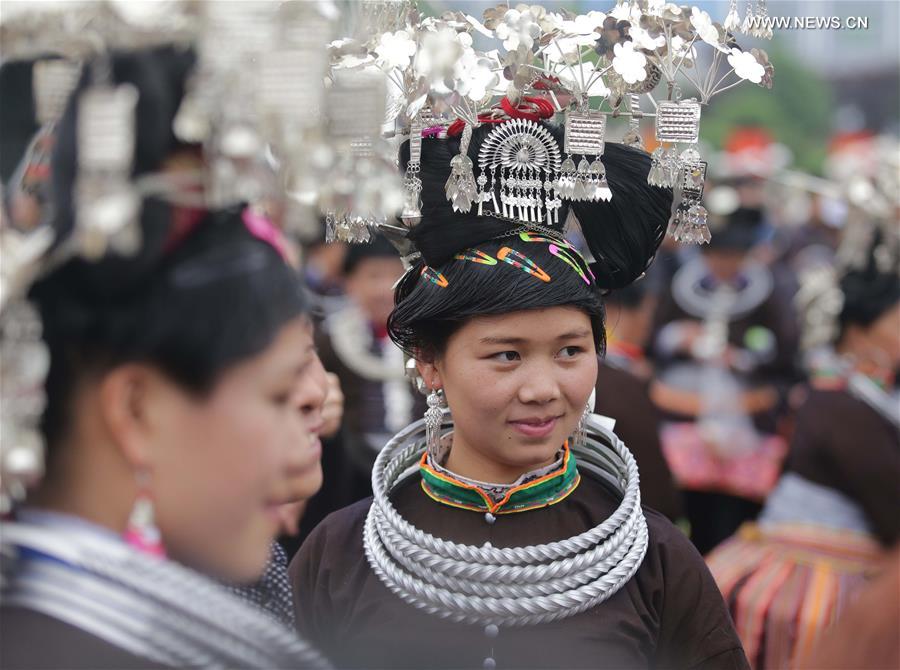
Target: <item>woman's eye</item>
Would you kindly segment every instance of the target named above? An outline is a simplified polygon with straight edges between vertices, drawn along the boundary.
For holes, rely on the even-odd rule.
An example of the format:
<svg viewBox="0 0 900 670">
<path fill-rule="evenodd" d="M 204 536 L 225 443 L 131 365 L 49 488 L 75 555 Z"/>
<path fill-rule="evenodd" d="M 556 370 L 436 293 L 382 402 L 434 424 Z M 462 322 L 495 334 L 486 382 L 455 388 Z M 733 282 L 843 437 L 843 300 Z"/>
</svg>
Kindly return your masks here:
<svg viewBox="0 0 900 670">
<path fill-rule="evenodd" d="M 504 351 L 493 355 L 492 358 L 501 362 L 512 362 L 519 359 L 519 354 L 514 351 Z"/>
<path fill-rule="evenodd" d="M 560 357 L 567 358 L 573 357 L 583 351 L 582 347 L 574 346 L 569 346 L 562 349 L 559 353 Z"/>
</svg>

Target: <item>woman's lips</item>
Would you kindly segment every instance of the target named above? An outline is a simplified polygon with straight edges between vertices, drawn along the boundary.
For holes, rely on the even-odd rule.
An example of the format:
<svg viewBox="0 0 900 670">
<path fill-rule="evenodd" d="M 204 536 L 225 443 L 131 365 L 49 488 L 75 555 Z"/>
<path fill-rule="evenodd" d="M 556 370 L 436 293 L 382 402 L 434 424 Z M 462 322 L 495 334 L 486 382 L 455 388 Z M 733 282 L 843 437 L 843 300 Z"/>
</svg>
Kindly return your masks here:
<svg viewBox="0 0 900 670">
<path fill-rule="evenodd" d="M 535 438 L 544 438 L 550 435 L 553 431 L 559 417 L 553 417 L 543 420 L 533 420 L 509 421 L 510 425 L 517 431 L 526 437 Z"/>
</svg>

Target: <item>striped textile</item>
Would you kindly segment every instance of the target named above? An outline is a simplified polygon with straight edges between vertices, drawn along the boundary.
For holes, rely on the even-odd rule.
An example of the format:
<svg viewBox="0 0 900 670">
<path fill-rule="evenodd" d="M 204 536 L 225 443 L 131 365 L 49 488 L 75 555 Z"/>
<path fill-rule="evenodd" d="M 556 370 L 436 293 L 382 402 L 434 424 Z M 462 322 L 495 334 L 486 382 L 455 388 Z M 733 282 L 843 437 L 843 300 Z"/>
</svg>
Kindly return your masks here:
<svg viewBox="0 0 900 670">
<path fill-rule="evenodd" d="M 824 629 L 833 623 L 846 604 L 873 573 L 882 554 L 880 546 L 868 534 L 852 531 L 831 529 L 812 525 L 783 523 L 771 525 L 746 524 L 731 538 L 712 551 L 706 559 L 727 603 L 751 665 L 756 670 L 779 670 L 799 667 L 811 655 Z"/>
</svg>

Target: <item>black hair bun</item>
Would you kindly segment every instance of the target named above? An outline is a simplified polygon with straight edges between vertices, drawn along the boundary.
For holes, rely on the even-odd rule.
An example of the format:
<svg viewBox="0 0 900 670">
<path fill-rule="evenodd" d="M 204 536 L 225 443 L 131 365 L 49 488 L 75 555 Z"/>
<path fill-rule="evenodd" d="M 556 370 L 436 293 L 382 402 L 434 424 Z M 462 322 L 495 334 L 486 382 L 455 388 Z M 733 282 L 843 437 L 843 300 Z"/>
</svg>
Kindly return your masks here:
<svg viewBox="0 0 900 670">
<path fill-rule="evenodd" d="M 608 202 L 564 202 L 559 214 L 557 229 L 562 232 L 570 207 L 578 220 L 595 261 L 592 267 L 600 289 L 621 288 L 641 275 L 650 264 L 666 231 L 672 203 L 672 191 L 651 186 L 647 183 L 651 160 L 645 152 L 614 143 L 607 143 L 602 159 L 613 198 Z M 450 160 L 459 153 L 460 141 L 458 137 L 423 139 L 420 177 L 423 183 L 422 198 L 422 220 L 409 234 L 428 265 L 440 267 L 460 251 L 503 236 L 522 227 L 522 223 L 486 216 L 477 216 L 474 210 L 462 213 L 454 212 L 445 194 L 445 184 L 451 172 Z M 495 128 L 492 123 L 474 129 L 467 154 L 476 166 L 480 148 L 486 137 Z M 556 124 L 542 123 L 559 144 L 563 145 L 563 129 Z M 400 150 L 401 169 L 405 169 L 409 158 L 409 143 L 405 141 Z"/>
<path fill-rule="evenodd" d="M 651 158 L 646 152 L 620 144 L 607 142 L 601 159 L 606 169 L 606 177 L 613 196 L 610 201 L 572 202 L 571 207 L 580 224 L 583 235 L 595 261 L 591 266 L 601 289 L 619 289 L 631 283 L 645 272 L 653 260 L 665 234 L 670 216 L 673 198 L 672 189 L 649 186 L 647 179 L 651 165 Z"/>
</svg>

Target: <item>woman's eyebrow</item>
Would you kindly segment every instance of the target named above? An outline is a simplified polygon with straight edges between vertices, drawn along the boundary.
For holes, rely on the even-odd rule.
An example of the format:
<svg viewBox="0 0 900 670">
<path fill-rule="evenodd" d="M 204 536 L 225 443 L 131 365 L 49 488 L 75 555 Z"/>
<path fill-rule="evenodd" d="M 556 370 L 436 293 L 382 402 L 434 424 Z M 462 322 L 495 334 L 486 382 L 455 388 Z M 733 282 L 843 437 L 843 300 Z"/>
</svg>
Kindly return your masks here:
<svg viewBox="0 0 900 670">
<path fill-rule="evenodd" d="M 591 335 L 592 331 L 589 329 L 578 329 L 580 330 L 569 331 L 560 335 L 555 339 L 559 340 L 570 339 L 575 339 L 587 337 Z"/>
<path fill-rule="evenodd" d="M 480 339 L 479 342 L 483 344 L 494 345 L 519 345 L 528 343 L 530 340 L 527 338 L 512 336 L 507 337 L 487 336 Z M 590 336 L 592 331 L 589 329 L 580 329 L 569 331 L 559 335 L 554 338 L 556 340 L 564 340 L 584 338 Z"/>
<path fill-rule="evenodd" d="M 488 336 L 480 339 L 480 342 L 484 344 L 488 344 L 497 345 L 495 344 L 513 345 L 522 344 L 527 342 L 527 338 L 517 337 L 502 337 Z"/>
</svg>

